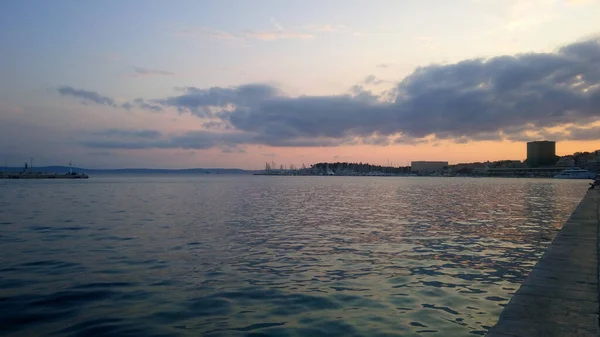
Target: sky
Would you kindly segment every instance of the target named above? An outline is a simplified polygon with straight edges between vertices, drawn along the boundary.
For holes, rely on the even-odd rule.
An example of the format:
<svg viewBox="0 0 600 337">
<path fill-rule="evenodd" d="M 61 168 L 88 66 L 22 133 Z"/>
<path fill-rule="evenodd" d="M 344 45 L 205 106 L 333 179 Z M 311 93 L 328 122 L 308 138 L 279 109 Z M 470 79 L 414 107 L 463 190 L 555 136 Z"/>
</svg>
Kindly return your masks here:
<svg viewBox="0 0 600 337">
<path fill-rule="evenodd" d="M 0 160 L 17 167 L 34 157 L 34 165 L 73 165 L 88 168 L 159 168 L 230 167 L 260 170 L 266 162 L 297 166 L 340 161 L 406 165 L 415 160 L 443 160 L 455 163 L 505 159 L 525 160 L 527 140 L 556 140 L 558 154 L 600 150 L 600 0 L 383 0 L 373 1 L 341 0 L 311 1 L 91 0 L 19 0 L 0 1 Z"/>
</svg>

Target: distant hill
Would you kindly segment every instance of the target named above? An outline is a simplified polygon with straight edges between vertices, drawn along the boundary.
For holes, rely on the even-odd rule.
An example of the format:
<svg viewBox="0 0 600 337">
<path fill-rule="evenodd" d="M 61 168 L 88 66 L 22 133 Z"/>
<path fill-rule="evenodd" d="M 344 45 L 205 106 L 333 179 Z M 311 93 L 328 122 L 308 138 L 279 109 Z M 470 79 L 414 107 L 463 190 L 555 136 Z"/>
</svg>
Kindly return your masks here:
<svg viewBox="0 0 600 337">
<path fill-rule="evenodd" d="M 251 174 L 259 171 L 228 168 L 203 168 L 181 169 L 149 169 L 141 168 L 119 169 L 92 169 L 73 167 L 72 169 L 74 172 L 90 174 L 104 174 L 102 173 L 111 174 Z M 43 166 L 41 167 L 34 167 L 33 171 L 37 172 L 54 173 L 60 174 L 69 172 L 70 168 L 67 166 Z M 18 172 L 23 170 L 23 167 L 8 167 L 8 171 L 13 172 Z"/>
</svg>

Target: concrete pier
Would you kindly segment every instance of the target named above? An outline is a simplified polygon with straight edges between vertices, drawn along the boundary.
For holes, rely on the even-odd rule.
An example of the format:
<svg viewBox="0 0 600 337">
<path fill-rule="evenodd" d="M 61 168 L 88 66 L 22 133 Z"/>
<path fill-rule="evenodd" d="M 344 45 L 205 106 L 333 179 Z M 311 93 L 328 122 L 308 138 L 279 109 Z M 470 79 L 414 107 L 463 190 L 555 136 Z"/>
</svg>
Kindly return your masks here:
<svg viewBox="0 0 600 337">
<path fill-rule="evenodd" d="M 501 313 L 498 323 L 486 335 L 495 337 L 516 336 L 530 337 L 539 336 L 600 336 L 599 321 L 599 290 L 598 285 L 599 271 L 598 266 L 600 211 L 599 207 L 600 197 L 600 187 L 596 189 L 589 190 L 540 260 Z"/>
</svg>

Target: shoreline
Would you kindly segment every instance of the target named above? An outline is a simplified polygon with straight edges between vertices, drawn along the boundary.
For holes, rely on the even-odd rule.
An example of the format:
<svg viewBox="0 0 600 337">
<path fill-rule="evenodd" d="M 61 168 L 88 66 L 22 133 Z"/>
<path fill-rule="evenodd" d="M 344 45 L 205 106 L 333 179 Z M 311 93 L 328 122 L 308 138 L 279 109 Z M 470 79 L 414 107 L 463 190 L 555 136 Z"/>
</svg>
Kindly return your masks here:
<svg viewBox="0 0 600 337">
<path fill-rule="evenodd" d="M 367 175 L 369 174 L 361 175 L 339 174 L 330 175 L 320 174 L 276 174 L 254 173 L 253 176 L 266 176 L 289 177 L 383 177 L 394 178 L 443 178 L 514 178 L 537 179 L 546 179 L 569 180 L 595 180 L 592 178 L 571 178 L 567 179 L 563 178 L 556 178 L 553 176 L 522 176 L 514 175 L 516 176 L 504 175 L 388 175 L 384 174 L 378 175 Z"/>
<path fill-rule="evenodd" d="M 41 173 L 30 173 L 24 174 L 14 173 L 4 174 L 0 173 L 0 179 L 87 179 L 90 177 L 85 174 L 61 174 L 53 173 L 55 174 Z"/>
</svg>

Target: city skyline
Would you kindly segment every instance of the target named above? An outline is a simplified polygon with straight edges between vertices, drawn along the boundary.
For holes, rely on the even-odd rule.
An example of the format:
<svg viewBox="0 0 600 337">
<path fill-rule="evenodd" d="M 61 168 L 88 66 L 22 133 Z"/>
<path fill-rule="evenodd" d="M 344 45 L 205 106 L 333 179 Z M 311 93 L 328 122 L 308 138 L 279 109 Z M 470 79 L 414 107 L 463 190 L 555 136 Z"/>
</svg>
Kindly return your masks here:
<svg viewBox="0 0 600 337">
<path fill-rule="evenodd" d="M 379 1 L 376 6 L 365 1 L 294 2 L 178 1 L 168 3 L 160 1 L 3 3 L 0 13 L 0 36 L 5 54 L 0 60 L 0 144 L 0 158 L 16 164 L 34 157 L 38 166 L 67 164 L 70 160 L 82 167 L 107 168 L 141 167 L 156 168 L 229 167 L 258 170 L 270 161 L 295 165 L 336 161 L 381 164 L 391 161 L 400 167 L 417 160 L 445 160 L 454 163 L 507 159 L 523 160 L 526 156 L 525 140 L 557 140 L 557 155 L 600 149 L 600 33 L 595 21 L 600 15 L 600 1 L 549 0 L 521 1 L 468 0 L 449 3 L 432 1 L 407 2 Z"/>
</svg>

